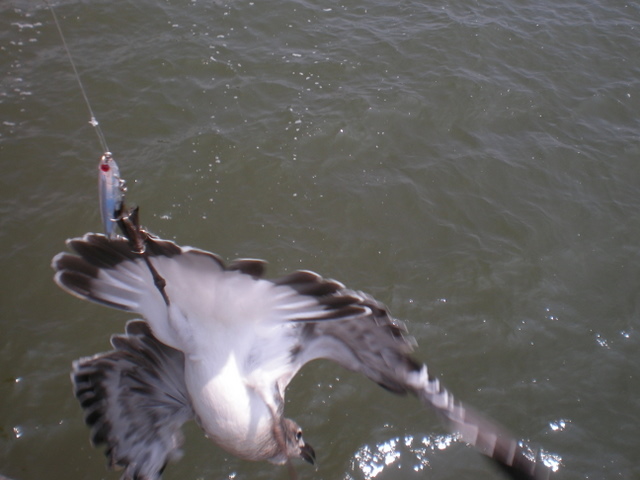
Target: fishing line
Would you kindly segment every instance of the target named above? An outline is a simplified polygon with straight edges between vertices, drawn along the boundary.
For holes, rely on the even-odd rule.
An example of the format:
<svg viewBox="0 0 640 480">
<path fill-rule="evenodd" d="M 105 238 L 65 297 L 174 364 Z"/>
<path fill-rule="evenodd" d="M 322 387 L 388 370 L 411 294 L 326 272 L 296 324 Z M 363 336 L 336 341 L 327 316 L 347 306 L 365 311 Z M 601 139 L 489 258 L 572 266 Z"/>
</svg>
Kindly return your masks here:
<svg viewBox="0 0 640 480">
<path fill-rule="evenodd" d="M 85 89 L 66 41 L 62 29 L 52 5 L 50 4 L 48 0 L 44 0 L 52 15 L 63 45 L 77 81 L 84 99 L 90 115 L 90 119 L 89 123 L 94 127 L 104 152 L 108 152 L 110 151 L 107 145 L 105 137 L 95 116 L 90 103 Z"/>
</svg>

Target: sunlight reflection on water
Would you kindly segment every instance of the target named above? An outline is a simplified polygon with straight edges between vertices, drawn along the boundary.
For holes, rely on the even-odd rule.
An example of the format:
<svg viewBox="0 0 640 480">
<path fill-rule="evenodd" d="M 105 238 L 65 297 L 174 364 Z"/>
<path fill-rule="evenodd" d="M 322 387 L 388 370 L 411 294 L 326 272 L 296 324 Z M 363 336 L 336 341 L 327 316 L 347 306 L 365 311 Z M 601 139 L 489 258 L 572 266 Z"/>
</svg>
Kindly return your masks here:
<svg viewBox="0 0 640 480">
<path fill-rule="evenodd" d="M 393 438 L 373 446 L 367 445 L 362 446 L 355 454 L 351 465 L 351 471 L 361 471 L 364 478 L 368 480 L 376 477 L 387 467 L 399 461 L 402 454 L 404 462 L 411 461 L 411 469 L 418 472 L 429 466 L 429 453 L 438 450 L 444 450 L 458 440 L 457 435 L 435 435 L 424 437 L 419 440 L 410 435 Z M 350 480 L 354 477 L 346 475 L 345 480 Z M 413 454 L 412 458 L 408 453 Z"/>
<path fill-rule="evenodd" d="M 375 445 L 364 445 L 354 454 L 350 470 L 359 473 L 357 477 L 347 474 L 344 480 L 353 480 L 359 478 L 370 480 L 377 477 L 388 467 L 394 465 L 399 467 L 401 460 L 406 467 L 418 473 L 430 467 L 430 455 L 437 451 L 447 449 L 459 440 L 459 436 L 454 434 L 446 434 L 444 435 L 431 435 L 418 439 L 410 435 L 393 438 Z M 558 471 L 562 461 L 561 455 L 542 451 L 539 454 L 544 464 L 554 472 Z M 568 421 L 560 420 L 552 424 L 552 429 L 563 429 Z M 528 452 L 532 457 L 536 456 L 535 452 L 529 450 Z"/>
</svg>

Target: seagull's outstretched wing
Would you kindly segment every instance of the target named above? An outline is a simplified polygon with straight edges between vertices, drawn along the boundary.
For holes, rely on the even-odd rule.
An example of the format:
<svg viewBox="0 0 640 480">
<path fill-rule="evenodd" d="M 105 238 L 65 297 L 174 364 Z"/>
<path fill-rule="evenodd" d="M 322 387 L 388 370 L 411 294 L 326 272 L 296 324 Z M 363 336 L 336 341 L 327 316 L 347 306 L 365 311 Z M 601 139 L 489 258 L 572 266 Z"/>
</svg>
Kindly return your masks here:
<svg viewBox="0 0 640 480">
<path fill-rule="evenodd" d="M 446 419 L 452 431 L 460 436 L 463 441 L 473 446 L 481 453 L 494 461 L 514 480 L 546 480 L 551 472 L 542 462 L 529 454 L 510 433 L 497 423 L 483 416 L 455 399 L 441 384 L 437 378 L 429 375 L 426 365 L 417 363 L 410 355 L 414 345 L 413 339 L 407 336 L 403 325 L 390 316 L 385 306 L 366 294 L 357 291 L 361 306 L 372 312 L 361 317 L 304 323 L 300 342 L 295 351 L 300 365 L 317 358 L 325 358 L 336 362 L 345 368 L 363 374 L 386 389 L 399 394 L 413 393 L 425 404 L 433 408 Z"/>
<path fill-rule="evenodd" d="M 105 444 L 110 468 L 125 468 L 121 480 L 158 480 L 164 468 L 169 461 L 177 460 L 181 455 L 179 448 L 182 442 L 181 426 L 193 416 L 184 381 L 184 357 L 182 353 L 164 345 L 155 339 L 146 323 L 137 319 L 128 323 L 125 335 L 114 335 L 111 340 L 114 350 L 73 362 L 72 379 L 75 394 L 85 412 L 85 421 L 92 429 L 92 443 L 96 445 Z"/>
<path fill-rule="evenodd" d="M 70 239 L 66 243 L 78 254 L 60 253 L 53 258 L 52 265 L 56 273 L 54 278 L 57 284 L 73 295 L 108 306 L 142 315 L 158 340 L 174 348 L 191 353 L 212 349 L 209 342 L 222 326 L 241 325 L 245 333 L 263 327 L 267 328 L 291 321 L 320 320 L 326 318 L 347 318 L 366 313 L 365 308 L 347 295 L 303 295 L 290 285 L 260 278 L 264 269 L 264 262 L 259 260 L 239 260 L 226 265 L 217 255 L 190 247 L 181 247 L 172 242 L 151 237 L 146 237 L 144 254 L 135 252 L 124 237 L 109 238 L 99 234 L 87 234 L 81 238 Z M 345 288 L 337 282 L 324 282 L 325 293 Z"/>
</svg>

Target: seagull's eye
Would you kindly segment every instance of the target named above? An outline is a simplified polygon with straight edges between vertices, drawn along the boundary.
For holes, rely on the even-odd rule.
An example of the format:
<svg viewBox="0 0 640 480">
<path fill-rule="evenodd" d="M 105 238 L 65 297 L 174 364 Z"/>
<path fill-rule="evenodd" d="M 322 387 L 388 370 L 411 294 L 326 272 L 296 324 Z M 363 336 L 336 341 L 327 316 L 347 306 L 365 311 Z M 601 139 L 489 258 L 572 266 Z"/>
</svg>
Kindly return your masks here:
<svg viewBox="0 0 640 480">
<path fill-rule="evenodd" d="M 296 440 L 299 441 L 302 439 L 302 430 L 298 430 L 296 433 Z"/>
</svg>

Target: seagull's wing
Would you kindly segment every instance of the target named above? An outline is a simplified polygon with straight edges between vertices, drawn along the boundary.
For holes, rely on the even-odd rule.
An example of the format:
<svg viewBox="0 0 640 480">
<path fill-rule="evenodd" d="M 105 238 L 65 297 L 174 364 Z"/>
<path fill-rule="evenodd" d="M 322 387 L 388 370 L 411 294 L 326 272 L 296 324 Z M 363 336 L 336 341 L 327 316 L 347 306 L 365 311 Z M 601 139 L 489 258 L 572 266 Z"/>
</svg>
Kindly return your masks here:
<svg viewBox="0 0 640 480">
<path fill-rule="evenodd" d="M 428 374 L 426 365 L 416 362 L 410 355 L 414 345 L 413 338 L 407 337 L 405 327 L 392 317 L 384 305 L 362 292 L 348 292 L 349 298 L 360 299 L 356 302 L 369 312 L 361 317 L 309 322 L 302 323 L 299 345 L 294 350 L 296 357 L 295 361 L 300 367 L 307 362 L 319 358 L 329 359 L 352 371 L 361 373 L 388 390 L 400 394 L 413 393 L 425 404 L 433 408 L 447 420 L 452 431 L 460 436 L 462 440 L 476 448 L 479 452 L 493 460 L 514 480 L 543 480 L 549 477 L 549 469 L 522 447 L 516 439 L 503 427 L 456 400 L 441 384 L 438 379 Z M 342 295 L 338 290 L 333 296 Z"/>
<path fill-rule="evenodd" d="M 121 480 L 157 480 L 168 462 L 176 460 L 182 455 L 179 449 L 183 440 L 181 432 L 182 425 L 193 416 L 184 381 L 184 357 L 182 353 L 164 345 L 155 339 L 146 323 L 138 320 L 127 323 L 126 335 L 113 335 L 111 342 L 115 350 L 78 360 L 73 363 L 72 378 L 75 393 L 85 413 L 85 421 L 92 429 L 92 443 L 96 445 L 105 444 L 110 468 L 125 468 Z"/>
<path fill-rule="evenodd" d="M 114 308 L 142 315 L 149 324 L 156 338 L 167 345 L 184 351 L 184 343 L 191 332 L 188 328 L 170 321 L 170 303 L 167 296 L 168 291 L 179 300 L 178 304 L 189 306 L 189 302 L 184 301 L 185 292 L 192 292 L 194 297 L 208 298 L 202 292 L 203 286 L 213 283 L 223 269 L 221 260 L 216 255 L 187 247 L 183 249 L 172 242 L 158 239 L 149 239 L 144 254 L 137 253 L 124 237 L 109 238 L 99 234 L 87 234 L 81 238 L 70 239 L 66 242 L 77 255 L 64 252 L 55 256 L 51 264 L 56 272 L 54 281 L 72 295 Z M 172 280 L 168 288 L 162 284 L 168 277 Z"/>
<path fill-rule="evenodd" d="M 145 242 L 146 251 L 142 254 L 136 253 L 125 238 L 119 237 L 111 239 L 99 234 L 87 234 L 83 237 L 68 240 L 68 244 L 76 253 L 59 253 L 52 261 L 56 283 L 73 295 L 115 308 L 140 314 L 149 324 L 156 338 L 167 345 L 191 354 L 212 350 L 210 342 L 223 329 L 238 329 L 238 335 L 248 335 L 257 329 L 267 330 L 290 321 L 315 320 L 326 318 L 346 318 L 364 313 L 364 307 L 351 299 L 327 295 L 306 295 L 287 284 L 280 284 L 260 278 L 264 269 L 264 262 L 259 260 L 240 260 L 227 265 L 215 254 L 189 247 L 181 247 L 172 242 L 151 237 Z M 336 282 L 324 282 L 324 294 L 344 288 Z M 318 276 L 307 272 L 297 272 L 301 276 Z"/>
</svg>

